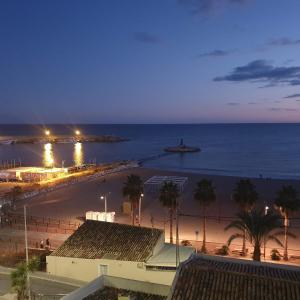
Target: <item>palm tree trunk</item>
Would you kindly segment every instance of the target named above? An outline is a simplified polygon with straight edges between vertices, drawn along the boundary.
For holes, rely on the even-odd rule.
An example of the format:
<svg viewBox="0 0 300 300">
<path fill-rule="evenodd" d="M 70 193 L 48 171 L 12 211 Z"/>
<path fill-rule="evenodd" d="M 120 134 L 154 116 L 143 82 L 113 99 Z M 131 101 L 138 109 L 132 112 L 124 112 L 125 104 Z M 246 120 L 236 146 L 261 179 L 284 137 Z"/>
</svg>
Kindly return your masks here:
<svg viewBox="0 0 300 300">
<path fill-rule="evenodd" d="M 242 251 L 242 255 L 245 256 L 246 256 L 246 229 L 244 229 L 243 236 L 243 240 Z"/>
<path fill-rule="evenodd" d="M 257 261 L 261 261 L 261 251 L 259 243 L 255 243 L 254 248 L 253 256 L 253 260 Z"/>
<path fill-rule="evenodd" d="M 207 252 L 206 245 L 206 218 L 205 209 L 203 212 L 203 242 L 201 250 L 201 252 L 205 253 Z"/>
<path fill-rule="evenodd" d="M 173 244 L 173 210 L 171 207 L 169 213 L 170 211 L 170 243 Z"/>
<path fill-rule="evenodd" d="M 284 216 L 284 253 L 283 258 L 286 262 L 288 259 L 288 217 L 286 213 Z"/>
<path fill-rule="evenodd" d="M 131 208 L 132 222 L 133 227 L 135 224 L 135 214 L 134 203 L 132 200 L 131 204 Z"/>
</svg>

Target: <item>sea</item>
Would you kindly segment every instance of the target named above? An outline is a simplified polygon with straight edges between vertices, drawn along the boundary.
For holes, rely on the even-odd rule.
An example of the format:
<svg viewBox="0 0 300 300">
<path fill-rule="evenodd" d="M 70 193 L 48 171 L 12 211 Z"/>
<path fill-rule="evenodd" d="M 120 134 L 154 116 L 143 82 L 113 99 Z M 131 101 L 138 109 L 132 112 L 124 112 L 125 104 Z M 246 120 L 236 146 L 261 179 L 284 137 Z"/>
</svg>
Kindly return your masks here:
<svg viewBox="0 0 300 300">
<path fill-rule="evenodd" d="M 300 179 L 300 124 L 212 124 L 132 125 L 103 125 L 99 124 L 83 125 L 19 125 L 0 125 L 0 136 L 22 136 L 43 135 L 46 128 L 56 135 L 72 135 L 77 128 L 84 135 L 113 135 L 128 138 L 126 142 L 104 144 L 99 143 L 49 144 L 34 144 L 0 145 L 0 163 L 15 162 L 21 161 L 24 166 L 69 166 L 92 162 L 103 163 L 122 160 L 137 160 L 151 158 L 143 163 L 144 167 L 216 175 L 293 179 Z M 176 154 L 161 156 L 165 147 L 179 145 L 181 138 L 187 146 L 201 147 L 201 151 L 196 153 Z"/>
</svg>

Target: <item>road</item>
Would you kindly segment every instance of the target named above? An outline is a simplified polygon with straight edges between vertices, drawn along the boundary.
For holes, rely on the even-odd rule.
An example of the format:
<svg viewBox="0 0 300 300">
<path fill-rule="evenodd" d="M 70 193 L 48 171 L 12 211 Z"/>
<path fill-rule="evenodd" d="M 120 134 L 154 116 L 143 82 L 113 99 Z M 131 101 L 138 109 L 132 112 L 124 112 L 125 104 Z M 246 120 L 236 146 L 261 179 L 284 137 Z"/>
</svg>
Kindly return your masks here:
<svg viewBox="0 0 300 300">
<path fill-rule="evenodd" d="M 38 279 L 36 278 L 31 278 L 31 288 L 35 293 L 48 295 L 67 294 L 78 288 L 76 287 L 56 282 Z M 0 295 L 3 295 L 10 292 L 11 290 L 11 283 L 10 276 L 8 275 L 0 274 Z"/>
</svg>

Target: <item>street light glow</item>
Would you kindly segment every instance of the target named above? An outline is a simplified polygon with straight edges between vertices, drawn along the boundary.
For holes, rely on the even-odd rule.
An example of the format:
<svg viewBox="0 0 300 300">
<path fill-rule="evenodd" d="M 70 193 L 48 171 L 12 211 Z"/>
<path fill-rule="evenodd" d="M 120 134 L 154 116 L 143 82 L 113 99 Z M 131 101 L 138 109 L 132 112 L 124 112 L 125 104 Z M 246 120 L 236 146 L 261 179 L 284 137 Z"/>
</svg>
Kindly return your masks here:
<svg viewBox="0 0 300 300">
<path fill-rule="evenodd" d="M 76 130 L 75 133 L 77 136 L 81 134 L 82 133 L 78 130 Z"/>
<path fill-rule="evenodd" d="M 45 135 L 49 136 L 50 134 L 50 130 L 45 130 Z"/>
</svg>

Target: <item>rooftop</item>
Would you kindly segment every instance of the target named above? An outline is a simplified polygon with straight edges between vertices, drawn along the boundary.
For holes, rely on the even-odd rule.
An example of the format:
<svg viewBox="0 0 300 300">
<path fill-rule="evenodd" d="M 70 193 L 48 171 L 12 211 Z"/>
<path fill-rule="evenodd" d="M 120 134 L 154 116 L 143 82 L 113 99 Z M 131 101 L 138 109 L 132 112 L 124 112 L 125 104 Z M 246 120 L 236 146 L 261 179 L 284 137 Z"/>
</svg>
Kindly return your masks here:
<svg viewBox="0 0 300 300">
<path fill-rule="evenodd" d="M 162 230 L 143 227 L 139 227 L 122 224 L 88 220 L 84 224 L 80 226 L 78 230 L 71 235 L 60 247 L 51 254 L 52 256 L 69 257 L 92 259 L 99 259 L 101 258 L 128 261 L 137 261 L 141 262 L 145 261 L 151 256 L 153 249 L 163 234 Z"/>
<path fill-rule="evenodd" d="M 195 299 L 257 299 L 270 299 L 274 300 L 284 299 L 293 300 L 300 299 L 300 268 L 266 263 L 257 263 L 248 261 L 203 255 L 198 255 L 194 254 L 187 262 L 182 263 L 173 283 L 172 292 L 168 299 L 172 300 Z"/>
<path fill-rule="evenodd" d="M 172 266 L 176 267 L 176 245 L 172 244 L 169 244 L 165 243 L 163 248 L 155 255 L 153 256 L 148 260 L 147 261 L 146 265 L 157 266 Z M 191 247 L 179 246 L 179 261 L 184 261 L 188 259 L 195 250 Z"/>
</svg>

